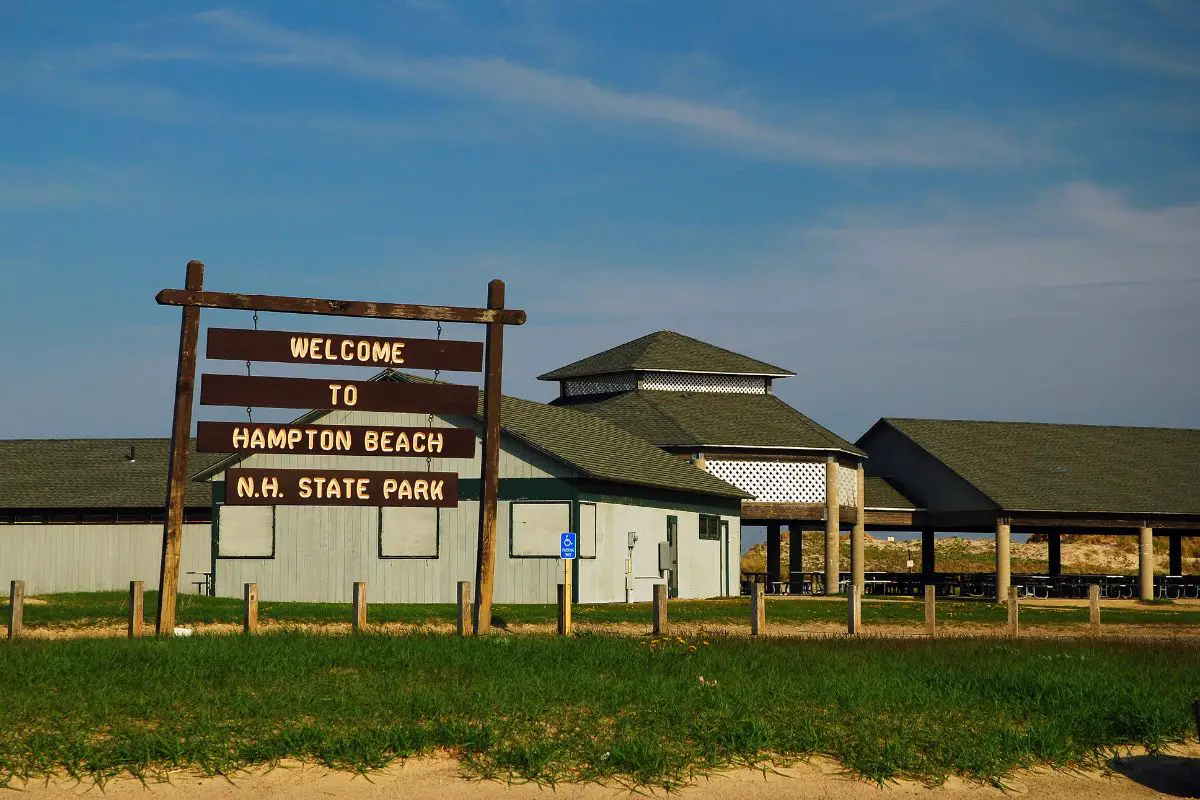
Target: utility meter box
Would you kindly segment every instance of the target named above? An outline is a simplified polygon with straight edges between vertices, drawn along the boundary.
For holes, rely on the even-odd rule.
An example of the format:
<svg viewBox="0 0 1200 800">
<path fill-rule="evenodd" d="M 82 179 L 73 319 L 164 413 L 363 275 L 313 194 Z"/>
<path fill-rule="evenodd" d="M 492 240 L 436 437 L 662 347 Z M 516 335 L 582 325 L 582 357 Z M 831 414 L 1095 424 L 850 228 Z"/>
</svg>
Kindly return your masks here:
<svg viewBox="0 0 1200 800">
<path fill-rule="evenodd" d="M 659 542 L 658 549 L 658 566 L 660 572 L 672 569 L 671 556 L 671 547 L 670 542 Z"/>
<path fill-rule="evenodd" d="M 627 545 L 630 549 L 634 548 L 638 540 L 638 536 L 636 532 L 627 532 Z"/>
</svg>

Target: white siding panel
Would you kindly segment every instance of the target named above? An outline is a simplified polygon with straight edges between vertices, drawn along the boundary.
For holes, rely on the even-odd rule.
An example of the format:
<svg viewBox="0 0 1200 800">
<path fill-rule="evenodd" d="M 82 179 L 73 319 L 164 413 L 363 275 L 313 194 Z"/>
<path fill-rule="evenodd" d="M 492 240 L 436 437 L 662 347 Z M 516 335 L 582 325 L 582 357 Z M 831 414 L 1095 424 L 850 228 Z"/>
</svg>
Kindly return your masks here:
<svg viewBox="0 0 1200 800">
<path fill-rule="evenodd" d="M 11 580 L 25 580 L 28 594 L 71 592 L 127 590 L 130 580 L 144 580 L 147 589 L 158 589 L 163 526 L 159 524 L 63 524 L 0 524 L 0 585 L 7 586 Z M 211 534 L 209 524 L 186 524 L 184 530 L 181 553 L 180 579 L 182 592 L 194 591 L 187 572 L 209 572 L 211 565 Z"/>
<path fill-rule="evenodd" d="M 269 506 L 220 506 L 218 510 L 220 535 L 218 557 L 270 557 L 274 549 L 274 508 Z"/>
<path fill-rule="evenodd" d="M 438 508 L 393 508 L 389 507 L 381 509 L 381 517 L 380 556 L 385 557 L 397 557 L 410 558 L 415 557 L 436 558 L 438 554 Z"/>
<path fill-rule="evenodd" d="M 511 507 L 512 517 L 511 548 L 510 552 L 514 556 L 536 557 L 541 556 L 558 557 L 560 553 L 561 534 L 570 529 L 570 516 L 571 504 L 567 502 L 512 502 Z"/>
</svg>

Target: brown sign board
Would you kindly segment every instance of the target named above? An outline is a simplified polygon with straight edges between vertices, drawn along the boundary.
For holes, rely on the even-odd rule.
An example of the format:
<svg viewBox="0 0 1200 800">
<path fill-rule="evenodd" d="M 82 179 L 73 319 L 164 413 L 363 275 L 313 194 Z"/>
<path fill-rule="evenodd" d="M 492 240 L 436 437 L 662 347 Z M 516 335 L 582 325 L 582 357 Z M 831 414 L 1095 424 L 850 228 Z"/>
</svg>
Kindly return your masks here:
<svg viewBox="0 0 1200 800">
<path fill-rule="evenodd" d="M 476 434 L 472 429 L 374 426 L 352 426 L 215 422 L 199 422 L 197 426 L 197 451 L 216 453 L 373 456 L 408 456 L 450 458 L 474 458 L 476 451 Z"/>
<path fill-rule="evenodd" d="M 404 472 L 298 469 L 233 469 L 226 471 L 225 505 L 330 505 L 396 507 L 458 507 L 458 474 L 450 472 Z"/>
<path fill-rule="evenodd" d="M 483 367 L 483 346 L 482 342 L 357 336 L 338 334 L 216 328 L 209 328 L 207 335 L 206 357 L 213 359 L 266 362 L 320 364 L 479 372 Z"/>
<path fill-rule="evenodd" d="M 440 383 L 412 383 L 389 381 L 361 381 L 280 377 L 257 377 L 223 374 L 203 374 L 201 378 L 200 403 L 204 405 L 330 410 L 437 413 L 473 415 L 477 408 L 478 390 L 474 386 Z"/>
</svg>

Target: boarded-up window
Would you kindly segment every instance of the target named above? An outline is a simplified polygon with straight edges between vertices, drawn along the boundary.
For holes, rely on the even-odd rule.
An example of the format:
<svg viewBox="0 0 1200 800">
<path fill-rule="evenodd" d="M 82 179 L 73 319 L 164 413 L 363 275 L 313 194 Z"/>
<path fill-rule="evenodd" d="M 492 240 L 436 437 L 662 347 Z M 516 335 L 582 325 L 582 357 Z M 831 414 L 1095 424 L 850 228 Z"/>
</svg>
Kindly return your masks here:
<svg viewBox="0 0 1200 800">
<path fill-rule="evenodd" d="M 218 557 L 227 558 L 274 558 L 275 510 L 273 506 L 237 506 L 221 505 L 219 509 L 218 546 Z"/>
<path fill-rule="evenodd" d="M 439 516 L 437 508 L 398 507 L 380 508 L 380 538 L 379 557 L 384 558 L 439 558 Z"/>
<path fill-rule="evenodd" d="M 579 558 L 590 559 L 596 557 L 596 545 L 597 505 L 590 503 L 580 503 L 580 510 L 578 538 Z"/>
<path fill-rule="evenodd" d="M 570 530 L 570 503 L 544 503 L 512 502 L 511 508 L 510 555 L 520 557 L 560 557 L 560 537 L 562 533 Z"/>
</svg>

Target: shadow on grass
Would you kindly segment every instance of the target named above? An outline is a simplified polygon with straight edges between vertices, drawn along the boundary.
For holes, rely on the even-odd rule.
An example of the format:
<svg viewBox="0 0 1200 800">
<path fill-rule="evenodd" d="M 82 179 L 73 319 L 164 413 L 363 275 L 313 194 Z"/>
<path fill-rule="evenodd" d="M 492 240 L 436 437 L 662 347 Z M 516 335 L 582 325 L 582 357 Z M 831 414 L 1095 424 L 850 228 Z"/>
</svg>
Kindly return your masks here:
<svg viewBox="0 0 1200 800">
<path fill-rule="evenodd" d="M 1140 755 L 1113 759 L 1108 765 L 1111 770 L 1158 793 L 1174 797 L 1193 798 L 1200 798 L 1200 758 L 1162 755 Z"/>
</svg>

